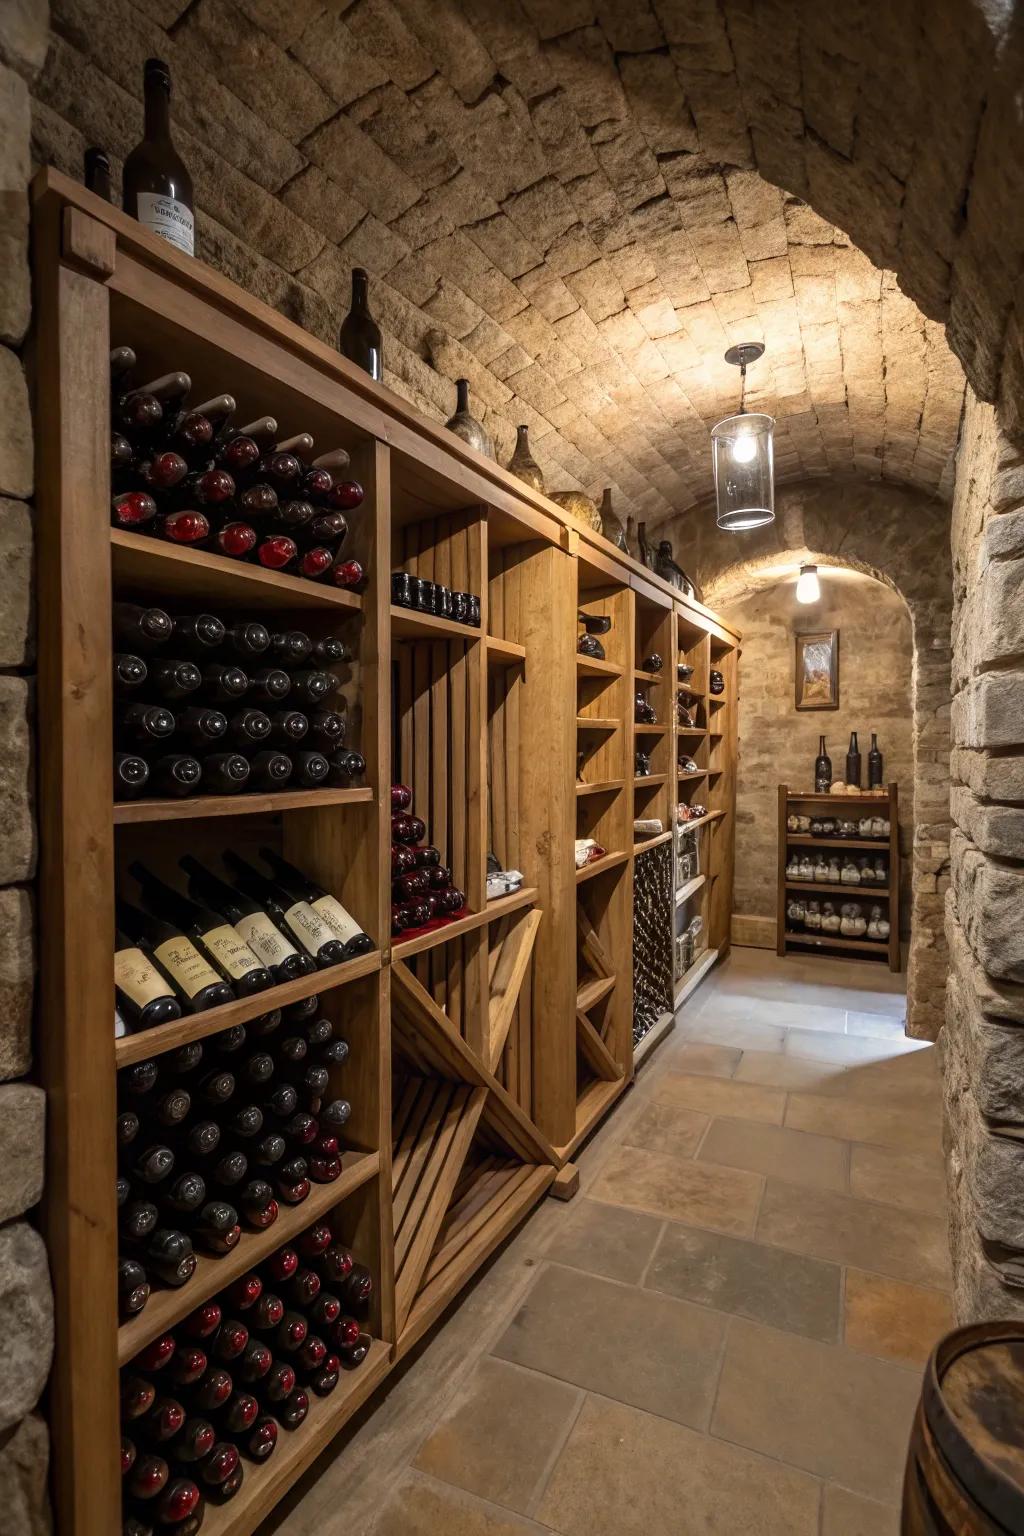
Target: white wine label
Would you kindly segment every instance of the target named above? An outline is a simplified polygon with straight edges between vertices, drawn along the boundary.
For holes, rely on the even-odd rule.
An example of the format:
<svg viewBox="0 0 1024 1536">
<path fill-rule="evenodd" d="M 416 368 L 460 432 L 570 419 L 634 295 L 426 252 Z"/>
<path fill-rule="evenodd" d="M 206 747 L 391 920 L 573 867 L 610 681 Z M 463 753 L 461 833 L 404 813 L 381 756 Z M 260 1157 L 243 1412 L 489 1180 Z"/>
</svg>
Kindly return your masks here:
<svg viewBox="0 0 1024 1536">
<path fill-rule="evenodd" d="M 241 979 L 260 966 L 256 956 L 231 925 L 225 924 L 208 931 L 203 936 L 203 945 L 232 979 Z"/>
<path fill-rule="evenodd" d="M 312 906 L 338 939 L 347 944 L 353 938 L 362 932 L 359 925 L 333 895 L 326 894 L 313 901 Z"/>
<path fill-rule="evenodd" d="M 137 195 L 138 220 L 142 225 L 189 255 L 194 255 L 194 213 L 183 203 L 168 196 L 140 191 Z"/>
<path fill-rule="evenodd" d="M 234 926 L 244 941 L 258 958 L 267 966 L 279 965 L 298 953 L 295 948 L 265 913 L 260 912 L 240 918 Z"/>
<path fill-rule="evenodd" d="M 308 902 L 299 901 L 285 911 L 285 919 L 290 929 L 314 958 L 318 955 L 320 948 L 334 938 L 334 933 Z"/>
<path fill-rule="evenodd" d="M 179 936 L 155 947 L 154 954 L 185 994 L 191 999 L 207 986 L 220 985 L 221 979 L 187 937 Z"/>
<path fill-rule="evenodd" d="M 169 996 L 169 986 L 140 948 L 133 947 L 116 952 L 114 959 L 114 972 L 115 984 L 140 1010 L 157 999 Z"/>
</svg>

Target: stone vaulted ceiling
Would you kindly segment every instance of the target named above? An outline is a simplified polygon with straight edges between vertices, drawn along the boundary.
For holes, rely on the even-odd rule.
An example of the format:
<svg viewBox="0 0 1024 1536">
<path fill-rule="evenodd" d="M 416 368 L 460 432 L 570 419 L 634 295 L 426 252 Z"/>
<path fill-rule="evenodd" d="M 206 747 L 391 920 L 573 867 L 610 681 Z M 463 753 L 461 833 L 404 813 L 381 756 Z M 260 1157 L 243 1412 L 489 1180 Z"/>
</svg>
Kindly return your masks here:
<svg viewBox="0 0 1024 1536">
<path fill-rule="evenodd" d="M 77 173 L 84 142 L 103 142 L 121 157 L 138 136 L 141 62 L 151 52 L 169 57 L 175 72 L 177 138 L 195 176 L 203 255 L 331 342 L 347 306 L 350 267 L 364 264 L 374 278 L 373 307 L 386 333 L 387 382 L 436 418 L 451 413 L 454 377 L 470 378 L 474 403 L 507 460 L 516 422 L 527 422 L 550 489 L 617 487 L 620 508 L 655 523 L 707 496 L 711 486 L 708 426 L 736 408 L 739 375 L 722 360 L 730 342 L 764 340 L 768 355 L 749 374 L 748 405 L 775 415 L 778 477 L 857 473 L 947 491 L 965 381 L 942 330 L 839 230 L 758 174 L 738 102 L 728 35 L 713 0 L 460 0 L 190 0 L 53 0 L 54 37 L 35 112 L 36 155 Z"/>
</svg>

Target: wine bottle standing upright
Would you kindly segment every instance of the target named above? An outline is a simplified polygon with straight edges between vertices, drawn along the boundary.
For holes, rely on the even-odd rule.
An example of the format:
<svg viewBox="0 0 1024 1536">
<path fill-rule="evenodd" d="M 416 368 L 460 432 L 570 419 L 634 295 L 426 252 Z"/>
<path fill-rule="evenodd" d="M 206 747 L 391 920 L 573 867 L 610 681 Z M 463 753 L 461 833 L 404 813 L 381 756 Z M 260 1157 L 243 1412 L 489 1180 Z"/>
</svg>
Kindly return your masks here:
<svg viewBox="0 0 1024 1536">
<path fill-rule="evenodd" d="M 826 749 L 825 737 L 821 734 L 819 742 L 819 752 L 815 761 L 814 780 L 815 793 L 827 793 L 832 782 L 832 764 Z"/>
<path fill-rule="evenodd" d="M 339 349 L 344 356 L 365 370 L 373 380 L 382 381 L 383 374 L 382 338 L 380 329 L 370 311 L 368 301 L 368 275 L 361 267 L 352 270 L 352 301 L 350 310 L 340 328 Z"/>
<path fill-rule="evenodd" d="M 91 147 L 86 149 L 84 156 L 84 182 L 87 189 L 102 198 L 108 203 L 112 202 L 110 170 L 110 162 L 106 151 L 99 147 Z"/>
<path fill-rule="evenodd" d="M 853 731 L 850 738 L 850 742 L 846 757 L 846 783 L 860 788 L 861 779 L 862 761 L 857 739 L 857 732 Z"/>
<path fill-rule="evenodd" d="M 868 788 L 877 789 L 883 787 L 884 769 L 884 762 L 883 755 L 878 747 L 877 738 L 877 733 L 871 732 L 871 745 L 868 756 Z"/>
<path fill-rule="evenodd" d="M 124 164 L 123 183 L 123 209 L 148 229 L 189 255 L 194 255 L 195 223 L 192 178 L 173 145 L 170 124 L 170 73 L 168 65 L 155 57 L 146 60 L 144 76 L 145 117 L 144 137 L 129 154 Z"/>
</svg>

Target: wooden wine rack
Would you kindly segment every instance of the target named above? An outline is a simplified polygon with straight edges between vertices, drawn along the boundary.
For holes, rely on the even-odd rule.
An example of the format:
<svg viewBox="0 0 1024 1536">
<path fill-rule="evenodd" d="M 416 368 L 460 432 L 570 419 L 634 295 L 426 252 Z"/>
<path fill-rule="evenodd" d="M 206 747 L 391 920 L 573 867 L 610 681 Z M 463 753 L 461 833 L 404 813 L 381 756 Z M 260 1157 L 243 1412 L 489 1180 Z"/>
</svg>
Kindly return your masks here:
<svg viewBox="0 0 1024 1536">
<path fill-rule="evenodd" d="M 55 1503 L 61 1536 L 108 1536 L 120 1523 L 118 1370 L 142 1345 L 315 1220 L 327 1220 L 375 1273 L 370 1355 L 261 1466 L 247 1464 L 243 1491 L 205 1516 L 213 1536 L 247 1536 L 544 1193 L 633 1075 L 631 901 L 636 809 L 663 816 L 669 837 L 677 795 L 674 643 L 704 657 L 723 656 L 734 702 L 737 635 L 640 566 L 267 307 L 57 173 L 43 171 L 33 187 L 37 322 L 32 346 L 38 441 L 41 875 L 40 1062 L 49 1098 L 45 1219 L 56 1301 L 56 1353 L 50 1394 Z M 223 1257 L 202 1258 L 196 1276 L 179 1291 L 156 1290 L 142 1314 L 117 1327 L 116 1070 L 313 994 L 351 1047 L 330 1088 L 353 1103 L 342 1176 Z M 112 778 L 111 600 L 122 596 L 184 610 L 244 613 L 346 640 L 356 660 L 341 673 L 352 738 L 368 761 L 364 787 L 114 804 Z M 286 434 L 307 429 L 323 447 L 344 446 L 367 493 L 345 547 L 369 572 L 361 596 L 110 529 L 108 350 L 132 344 L 145 377 L 185 367 L 200 398 L 231 388 L 243 419 L 270 412 Z M 249 850 L 268 842 L 338 896 L 379 944 L 375 952 L 260 995 L 116 1041 L 113 1032 L 113 896 L 118 874 L 134 856 L 166 873 L 182 851 Z M 390 782 L 410 782 L 416 807 L 466 895 L 466 911 L 446 925 L 390 940 Z M 710 941 L 727 948 L 731 883 L 733 730 L 705 743 L 699 791 L 711 804 Z M 393 607 L 389 572 L 401 568 L 480 595 L 479 628 Z M 636 667 L 650 648 L 667 653 L 656 691 L 660 728 L 637 735 L 632 717 Z M 613 616 L 606 662 L 576 656 L 577 609 Z M 526 875 L 520 891 L 486 902 L 487 852 Z M 607 852 L 583 871 L 573 868 L 576 835 L 597 836 Z M 633 755 L 639 738 L 653 751 L 653 775 L 637 782 Z M 575 782 L 577 742 L 590 744 L 584 784 Z"/>
</svg>

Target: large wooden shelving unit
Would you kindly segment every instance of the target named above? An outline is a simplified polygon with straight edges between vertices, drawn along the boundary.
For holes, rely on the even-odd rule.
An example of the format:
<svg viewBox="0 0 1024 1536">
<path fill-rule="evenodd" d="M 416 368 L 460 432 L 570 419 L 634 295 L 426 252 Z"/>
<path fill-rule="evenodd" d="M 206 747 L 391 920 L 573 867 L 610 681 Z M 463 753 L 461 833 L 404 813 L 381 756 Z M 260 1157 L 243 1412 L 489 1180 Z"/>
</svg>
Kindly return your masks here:
<svg viewBox="0 0 1024 1536">
<path fill-rule="evenodd" d="M 120 1525 L 118 1370 L 147 1341 L 314 1220 L 326 1219 L 375 1271 L 371 1354 L 262 1466 L 247 1465 L 243 1492 L 205 1515 L 213 1536 L 247 1536 L 536 1202 L 633 1076 L 631 912 L 635 814 L 660 814 L 670 830 L 677 797 L 706 796 L 708 944 L 727 948 L 731 871 L 736 636 L 717 619 L 381 387 L 287 320 L 58 174 L 42 172 L 32 189 L 37 321 L 32 353 L 37 409 L 39 535 L 41 920 L 40 1068 L 49 1096 L 45 1221 L 56 1299 L 56 1353 L 50 1394 L 57 1527 L 66 1536 L 107 1536 Z M 221 1258 L 205 1258 L 181 1291 L 157 1291 L 138 1318 L 116 1326 L 115 1071 L 314 993 L 351 1048 L 331 1087 L 353 1103 L 343 1175 Z M 364 788 L 113 803 L 110 603 L 116 595 L 155 601 L 176 611 L 245 612 L 347 640 L 356 658 L 342 680 L 355 741 L 368 761 Z M 200 398 L 230 388 L 244 420 L 261 413 L 349 452 L 367 498 L 353 519 L 349 546 L 370 574 L 361 596 L 110 530 L 108 350 L 132 344 L 145 377 L 185 367 Z M 113 1031 L 113 897 L 117 872 L 144 849 L 147 863 L 166 870 L 184 849 L 254 848 L 270 841 L 339 897 L 378 941 L 377 952 L 267 993 L 115 1042 Z M 390 941 L 390 785 L 411 782 L 417 809 L 467 895 L 468 914 L 435 931 Z M 677 778 L 673 642 L 724 660 L 729 686 L 696 781 Z M 481 595 L 478 630 L 390 606 L 390 570 L 401 567 Z M 668 650 L 658 692 L 659 729 L 636 736 L 632 717 L 638 648 Z M 578 608 L 614 614 L 607 663 L 577 657 Z M 486 903 L 487 851 L 526 875 L 520 892 Z M 574 837 L 593 833 L 609 851 L 596 865 L 574 871 Z M 635 780 L 636 740 L 653 751 L 653 776 Z M 574 774 L 581 739 L 593 746 L 579 787 Z"/>
</svg>

